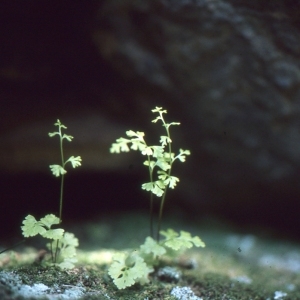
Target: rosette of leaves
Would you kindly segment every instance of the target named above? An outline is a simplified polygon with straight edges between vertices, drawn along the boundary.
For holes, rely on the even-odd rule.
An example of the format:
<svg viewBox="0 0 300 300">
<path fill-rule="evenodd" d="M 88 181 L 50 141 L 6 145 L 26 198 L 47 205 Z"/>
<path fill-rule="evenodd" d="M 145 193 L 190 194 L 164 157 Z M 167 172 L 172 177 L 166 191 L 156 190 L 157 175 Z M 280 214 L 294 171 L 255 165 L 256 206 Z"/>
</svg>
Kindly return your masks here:
<svg viewBox="0 0 300 300">
<path fill-rule="evenodd" d="M 64 269 L 69 269 L 74 267 L 74 263 L 77 262 L 76 255 L 76 247 L 78 247 L 78 239 L 71 233 L 65 232 L 64 229 L 58 228 L 52 228 L 52 226 L 60 223 L 59 218 L 52 214 L 49 214 L 37 221 L 33 215 L 29 215 L 25 218 L 21 227 L 22 231 L 24 237 L 32 237 L 38 235 L 38 234 L 47 239 L 51 239 L 51 242 L 47 244 L 47 248 L 49 249 L 51 254 L 52 262 L 57 265 Z"/>
<path fill-rule="evenodd" d="M 154 271 L 154 267 L 159 264 L 159 259 L 163 256 L 172 256 L 177 255 L 194 246 L 197 247 L 205 247 L 205 243 L 197 236 L 192 237 L 190 233 L 183 231 L 178 233 L 171 229 L 159 232 L 165 238 L 158 242 L 151 237 L 147 237 L 144 243 L 140 247 L 139 249 L 129 253 L 118 253 L 113 258 L 113 262 L 109 268 L 108 272 L 118 289 L 123 289 L 133 285 L 134 283 L 144 284 L 149 282 L 149 275 Z"/>
</svg>

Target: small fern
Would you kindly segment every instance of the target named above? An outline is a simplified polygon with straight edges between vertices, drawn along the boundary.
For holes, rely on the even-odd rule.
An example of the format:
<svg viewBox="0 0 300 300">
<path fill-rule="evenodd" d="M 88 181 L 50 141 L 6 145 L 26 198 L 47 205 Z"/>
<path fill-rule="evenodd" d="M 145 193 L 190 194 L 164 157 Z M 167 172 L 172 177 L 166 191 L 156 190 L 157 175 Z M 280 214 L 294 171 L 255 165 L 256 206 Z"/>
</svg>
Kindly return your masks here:
<svg viewBox="0 0 300 300">
<path fill-rule="evenodd" d="M 149 173 L 150 181 L 142 184 L 141 188 L 150 192 L 150 235 L 141 246 L 139 250 L 129 253 L 120 253 L 115 256 L 108 272 L 118 289 L 123 289 L 137 283 L 143 284 L 148 282 L 148 277 L 150 273 L 154 271 L 153 267 L 159 264 L 159 259 L 163 256 L 175 256 L 192 247 L 205 247 L 204 243 L 198 236 L 192 237 L 190 233 L 183 231 L 178 233 L 171 229 L 164 231 L 160 230 L 164 205 L 168 188 L 174 189 L 179 181 L 179 178 L 171 175 L 172 165 L 177 160 L 184 162 L 187 155 L 190 155 L 190 150 L 179 149 L 177 156 L 172 151 L 172 141 L 169 128 L 173 125 L 181 125 L 177 122 L 166 123 L 163 116 L 168 112 L 160 107 L 157 107 L 151 111 L 159 115 L 151 122 L 155 123 L 161 121 L 166 131 L 166 135 L 160 136 L 160 145 L 148 146 L 144 138 L 144 132 L 130 130 L 126 131 L 127 138 L 120 137 L 112 145 L 110 149 L 111 153 L 129 152 L 131 150 L 140 151 L 142 155 L 147 157 L 143 164 L 148 167 Z M 161 197 L 156 235 L 156 241 L 153 237 L 153 195 Z M 165 237 L 161 241 L 159 238 L 159 234 Z M 154 172 L 157 168 L 156 178 Z"/>
<path fill-rule="evenodd" d="M 54 225 L 59 225 L 62 221 L 62 210 L 63 196 L 64 176 L 67 172 L 65 168 L 66 164 L 69 163 L 75 168 L 81 165 L 81 156 L 76 157 L 72 156 L 65 161 L 64 159 L 63 146 L 63 140 L 72 141 L 73 136 L 62 133 L 62 129 L 67 129 L 67 127 L 61 123 L 59 119 L 54 125 L 58 127 L 58 131 L 47 134 L 51 137 L 58 135 L 60 143 L 61 165 L 55 164 L 49 166 L 53 175 L 57 177 L 61 176 L 61 180 L 59 212 L 59 218 L 52 214 L 49 214 L 37 221 L 34 216 L 30 215 L 26 216 L 22 223 L 21 229 L 24 237 L 32 237 L 38 235 L 38 234 L 47 239 L 53 240 L 46 245 L 50 251 L 52 263 L 57 265 L 64 269 L 73 268 L 76 261 L 76 248 L 79 245 L 78 240 L 72 233 L 65 232 L 64 229 L 58 228 L 50 228 Z"/>
</svg>

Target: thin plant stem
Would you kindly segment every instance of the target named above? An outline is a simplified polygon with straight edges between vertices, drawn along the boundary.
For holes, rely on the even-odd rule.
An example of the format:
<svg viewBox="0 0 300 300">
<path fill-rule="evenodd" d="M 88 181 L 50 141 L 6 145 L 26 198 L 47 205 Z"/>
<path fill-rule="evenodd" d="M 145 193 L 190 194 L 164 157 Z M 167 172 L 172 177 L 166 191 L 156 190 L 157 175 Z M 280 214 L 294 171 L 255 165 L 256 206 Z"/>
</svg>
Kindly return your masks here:
<svg viewBox="0 0 300 300">
<path fill-rule="evenodd" d="M 154 234 L 153 231 L 153 223 L 154 215 L 153 211 L 154 207 L 152 206 L 154 206 L 153 201 L 153 195 L 154 194 L 150 193 L 150 235 L 153 239 Z M 150 181 L 153 182 L 153 170 L 149 165 Z M 149 162 L 150 162 L 150 158 L 148 157 L 149 158 Z"/>
<path fill-rule="evenodd" d="M 61 177 L 61 181 L 60 196 L 60 200 L 59 217 L 61 223 L 62 221 L 62 213 L 63 195 L 64 178 L 64 174 L 62 174 Z M 64 159 L 63 146 L 63 137 L 61 131 L 61 126 L 59 126 L 60 140 L 60 148 L 62 164 L 63 168 L 65 165 Z"/>
<path fill-rule="evenodd" d="M 64 174 L 61 174 L 61 179 L 60 196 L 59 212 L 59 216 L 60 224 L 62 221 L 62 215 L 63 197 L 64 177 Z M 59 126 L 60 147 L 62 165 L 63 167 L 65 166 L 63 148 L 63 138 L 61 130 L 61 126 Z M 59 241 L 57 239 L 56 246 L 54 259 L 54 263 L 56 263 L 58 255 L 59 249 L 58 245 Z M 52 259 L 53 261 L 53 256 Z"/>
<path fill-rule="evenodd" d="M 160 238 L 159 238 L 162 220 L 163 210 L 166 196 L 168 188 L 168 186 L 166 186 L 161 200 L 160 205 L 158 221 L 157 230 L 157 234 L 156 239 L 158 243 Z M 173 161 L 172 158 L 171 154 L 172 154 L 170 134 L 168 125 L 165 122 L 163 118 L 161 113 L 160 112 L 161 118 L 161 119 L 166 130 L 168 138 L 169 138 L 168 145 L 169 156 L 170 162 L 170 167 L 168 171 L 168 176 L 172 175 L 171 174 L 171 170 Z"/>
</svg>

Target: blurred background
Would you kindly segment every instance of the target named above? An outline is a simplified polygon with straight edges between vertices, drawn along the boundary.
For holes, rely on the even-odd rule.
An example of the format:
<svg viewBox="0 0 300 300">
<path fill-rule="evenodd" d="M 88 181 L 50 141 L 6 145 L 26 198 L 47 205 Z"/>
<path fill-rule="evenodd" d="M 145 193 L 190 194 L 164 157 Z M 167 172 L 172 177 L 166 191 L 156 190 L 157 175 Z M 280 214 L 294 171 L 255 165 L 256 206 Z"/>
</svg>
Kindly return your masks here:
<svg viewBox="0 0 300 300">
<path fill-rule="evenodd" d="M 152 124 L 152 107 L 161 106 L 169 110 L 165 120 L 181 122 L 181 126 L 171 128 L 175 152 L 180 148 L 192 150 L 185 164 L 178 163 L 174 167 L 174 173 L 181 181 L 175 190 L 168 193 L 165 212 L 185 214 L 190 220 L 217 219 L 247 230 L 267 231 L 299 239 L 300 221 L 300 198 L 300 1 L 222 0 L 100 0 L 79 2 L 69 1 L 3 1 L 0 6 L 0 21 L 2 28 L 0 35 L 0 195 L 1 199 L 0 218 L 1 240 L 20 234 L 20 224 L 28 213 L 40 218 L 47 213 L 58 213 L 60 180 L 51 174 L 48 165 L 60 162 L 58 137 L 49 138 L 48 133 L 56 130 L 54 123 L 59 118 L 68 128 L 66 133 L 74 136 L 72 143 L 65 142 L 65 157 L 82 155 L 82 167 L 69 171 L 65 179 L 65 196 L 62 220 L 80 222 L 124 211 L 148 211 L 148 195 L 140 189 L 141 184 L 148 181 L 148 172 L 139 153 L 121 154 L 109 154 L 109 146 L 128 129 L 144 131 L 149 144 L 157 144 L 164 129 L 158 124 Z"/>
</svg>

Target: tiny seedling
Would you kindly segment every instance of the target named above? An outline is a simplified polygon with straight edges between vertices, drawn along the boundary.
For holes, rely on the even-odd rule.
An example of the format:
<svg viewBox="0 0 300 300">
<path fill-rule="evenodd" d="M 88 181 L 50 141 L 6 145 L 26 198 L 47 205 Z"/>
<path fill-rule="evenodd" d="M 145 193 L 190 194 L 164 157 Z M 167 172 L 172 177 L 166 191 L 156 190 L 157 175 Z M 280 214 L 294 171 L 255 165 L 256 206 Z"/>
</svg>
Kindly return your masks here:
<svg viewBox="0 0 300 300">
<path fill-rule="evenodd" d="M 69 269 L 74 267 L 74 263 L 77 261 L 76 256 L 76 248 L 79 245 L 78 240 L 72 233 L 65 232 L 64 229 L 58 228 L 52 228 L 53 225 L 59 225 L 62 221 L 63 192 L 64 180 L 64 176 L 67 172 L 64 168 L 69 161 L 74 169 L 75 168 L 81 165 L 82 160 L 80 156 L 76 157 L 72 156 L 65 161 L 64 159 L 63 146 L 63 140 L 72 141 L 73 136 L 62 133 L 62 129 L 68 129 L 58 120 L 54 125 L 59 127 L 57 132 L 48 133 L 50 137 L 57 135 L 59 135 L 60 143 L 61 165 L 50 165 L 50 169 L 55 177 L 61 176 L 60 198 L 59 205 L 59 218 L 52 214 L 49 214 L 37 221 L 34 216 L 30 215 L 26 216 L 21 226 L 23 237 L 32 237 L 39 234 L 43 237 L 51 240 L 51 242 L 47 244 L 47 248 L 50 250 L 52 263 L 57 265 L 64 269 Z"/>
<path fill-rule="evenodd" d="M 127 138 L 119 138 L 112 145 L 110 149 L 111 153 L 129 152 L 130 149 L 139 151 L 148 158 L 143 163 L 148 167 L 149 171 L 150 182 L 143 183 L 141 187 L 142 189 L 150 192 L 150 235 L 140 247 L 139 250 L 127 253 L 119 253 L 113 258 L 113 262 L 108 271 L 118 289 L 123 289 L 137 283 L 143 284 L 148 282 L 148 275 L 154 271 L 154 267 L 159 263 L 159 258 L 166 255 L 173 257 L 194 246 L 199 247 L 205 247 L 204 243 L 198 236 L 192 237 L 190 233 L 181 230 L 179 234 L 171 229 L 164 231 L 160 230 L 161 226 L 164 205 L 168 188 L 174 189 L 180 178 L 171 175 L 173 163 L 177 160 L 184 162 L 187 155 L 191 155 L 189 150 L 179 149 L 179 153 L 176 156 L 172 151 L 172 140 L 170 134 L 170 126 L 175 125 L 181 125 L 177 122 L 166 123 L 163 115 L 168 112 L 160 107 L 157 107 L 151 111 L 159 115 L 151 122 L 161 121 L 166 131 L 166 135 L 160 136 L 160 145 L 152 146 L 148 146 L 144 138 L 144 132 L 130 130 L 126 131 Z M 161 198 L 158 218 L 158 222 L 156 234 L 156 241 L 153 237 L 153 194 Z M 156 178 L 154 178 L 154 171 L 157 167 Z M 159 235 L 165 236 L 161 241 Z"/>
</svg>

